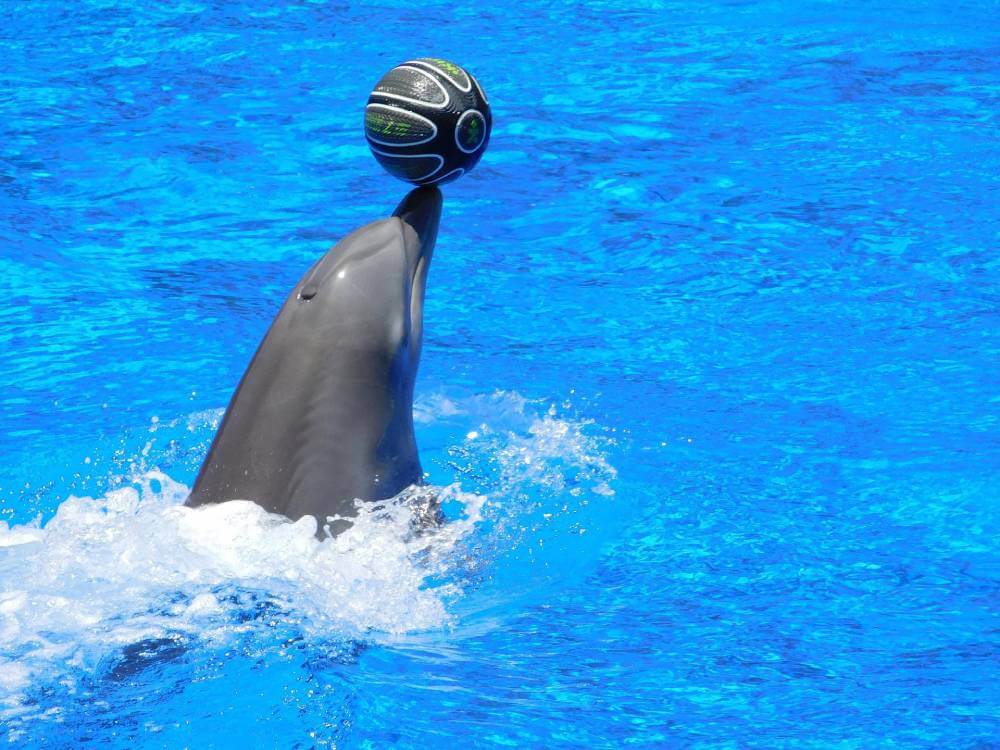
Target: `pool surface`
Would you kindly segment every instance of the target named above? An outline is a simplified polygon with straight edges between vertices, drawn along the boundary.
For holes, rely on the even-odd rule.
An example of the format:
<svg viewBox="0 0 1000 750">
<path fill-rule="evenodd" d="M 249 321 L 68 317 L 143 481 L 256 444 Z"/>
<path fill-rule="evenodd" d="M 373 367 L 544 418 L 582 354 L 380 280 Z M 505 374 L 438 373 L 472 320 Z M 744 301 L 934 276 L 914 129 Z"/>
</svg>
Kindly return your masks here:
<svg viewBox="0 0 1000 750">
<path fill-rule="evenodd" d="M 1000 44 L 997 1 L 971 2 L 304 3 L 5 0 L 0 18 L 0 746 L 68 748 L 1000 748 Z M 423 537 L 410 534 L 408 497 L 365 511 L 347 534 L 319 544 L 305 524 L 282 524 L 246 502 L 193 512 L 181 507 L 234 387 L 290 287 L 323 251 L 354 228 L 390 213 L 407 189 L 378 168 L 362 137 L 362 110 L 372 85 L 397 62 L 426 54 L 461 62 L 482 81 L 495 115 L 491 147 L 476 170 L 448 187 L 425 309 L 425 340 L 415 411 L 423 465 L 451 523 Z"/>
</svg>

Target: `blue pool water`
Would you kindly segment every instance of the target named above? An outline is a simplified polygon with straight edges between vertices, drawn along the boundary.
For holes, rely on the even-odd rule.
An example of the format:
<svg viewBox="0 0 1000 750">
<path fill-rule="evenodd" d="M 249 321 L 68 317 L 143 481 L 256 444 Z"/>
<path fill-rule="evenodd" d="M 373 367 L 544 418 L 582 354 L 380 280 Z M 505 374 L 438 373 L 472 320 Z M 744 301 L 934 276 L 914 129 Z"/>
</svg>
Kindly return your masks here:
<svg viewBox="0 0 1000 750">
<path fill-rule="evenodd" d="M 995 748 L 1000 742 L 1000 374 L 1000 46 L 997 3 L 738 2 L 450 3 L 227 2 L 131 3 L 112 0 L 4 0 L 0 12 L 0 745 L 34 747 Z M 466 64 L 484 84 L 495 113 L 492 147 L 476 171 L 449 187 L 428 292 L 416 415 L 423 462 L 452 522 L 426 541 L 408 538 L 405 502 L 363 516 L 352 531 L 326 544 L 239 503 L 196 515 L 180 507 L 234 386 L 291 284 L 339 236 L 392 210 L 406 188 L 380 171 L 362 140 L 361 108 L 373 83 L 394 63 L 428 53 Z"/>
</svg>

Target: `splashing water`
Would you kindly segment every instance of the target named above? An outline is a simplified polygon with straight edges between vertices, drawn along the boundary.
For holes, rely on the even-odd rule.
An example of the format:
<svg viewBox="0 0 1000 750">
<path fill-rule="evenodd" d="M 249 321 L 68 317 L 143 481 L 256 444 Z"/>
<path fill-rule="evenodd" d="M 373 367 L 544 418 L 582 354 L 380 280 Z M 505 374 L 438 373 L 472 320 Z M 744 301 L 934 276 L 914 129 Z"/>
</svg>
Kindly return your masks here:
<svg viewBox="0 0 1000 750">
<path fill-rule="evenodd" d="M 25 697 L 41 684 L 56 682 L 71 686 L 120 653 L 125 656 L 108 672 L 113 675 L 132 669 L 127 659 L 174 644 L 166 653 L 198 644 L 226 643 L 255 624 L 254 611 L 278 612 L 283 623 L 306 639 L 376 639 L 388 635 L 438 629 L 455 624 L 448 604 L 459 599 L 494 552 L 515 541 L 515 520 L 545 504 L 544 495 L 562 496 L 568 484 L 589 486 L 594 498 L 607 494 L 615 472 L 600 452 L 600 441 L 585 432 L 591 423 L 558 418 L 553 407 L 538 417 L 517 393 L 460 400 L 436 397 L 418 406 L 418 419 L 433 429 L 465 431 L 465 438 L 447 452 L 470 463 L 454 466 L 460 480 L 476 486 L 476 492 L 464 491 L 460 483 L 410 489 L 389 501 L 361 504 L 350 528 L 333 539 L 316 540 L 316 521 L 308 516 L 294 523 L 243 500 L 191 509 L 182 505 L 190 489 L 158 469 L 145 469 L 126 485 L 98 497 L 69 497 L 46 523 L 10 526 L 0 522 L 0 579 L 8 582 L 0 596 L 0 703 L 3 719 L 43 717 Z M 448 523 L 423 526 L 432 499 L 439 503 Z M 469 466 L 489 464 L 493 470 L 479 475 Z M 210 429 L 212 421 L 192 418 L 185 421 Z M 156 454 L 155 443 L 147 443 L 142 452 Z M 477 419 L 476 429 L 468 430 L 469 417 Z"/>
</svg>

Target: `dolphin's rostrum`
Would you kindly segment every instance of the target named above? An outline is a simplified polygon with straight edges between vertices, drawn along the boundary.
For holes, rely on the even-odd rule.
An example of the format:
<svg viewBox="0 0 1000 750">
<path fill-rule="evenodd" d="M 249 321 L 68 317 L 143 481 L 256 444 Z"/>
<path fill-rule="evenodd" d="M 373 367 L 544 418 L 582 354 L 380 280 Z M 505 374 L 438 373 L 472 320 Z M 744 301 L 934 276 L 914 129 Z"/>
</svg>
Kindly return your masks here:
<svg viewBox="0 0 1000 750">
<path fill-rule="evenodd" d="M 438 229 L 443 197 L 437 187 L 411 190 L 391 217 L 358 229 L 329 250 L 296 285 L 260 345 L 234 395 L 186 504 L 191 507 L 237 499 L 249 500 L 294 520 L 312 514 L 322 528 L 329 516 L 354 516 L 356 500 L 388 499 L 422 478 L 412 420 L 412 398 L 422 342 L 422 309 L 427 274 Z"/>
</svg>

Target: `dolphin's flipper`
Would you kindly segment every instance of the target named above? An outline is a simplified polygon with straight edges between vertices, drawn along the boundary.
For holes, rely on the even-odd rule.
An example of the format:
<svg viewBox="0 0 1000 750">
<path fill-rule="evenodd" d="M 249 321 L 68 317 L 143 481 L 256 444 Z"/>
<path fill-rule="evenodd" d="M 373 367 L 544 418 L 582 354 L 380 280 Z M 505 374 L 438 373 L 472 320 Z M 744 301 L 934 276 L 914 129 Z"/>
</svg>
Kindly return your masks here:
<svg viewBox="0 0 1000 750">
<path fill-rule="evenodd" d="M 264 508 L 296 520 L 307 514 L 318 518 L 321 529 L 328 516 L 355 516 L 354 500 L 382 500 L 423 479 L 411 420 L 413 389 L 421 349 L 424 288 L 440 219 L 442 196 L 436 187 L 411 190 L 390 218 L 369 224 L 349 235 L 323 256 L 295 286 L 257 351 L 235 393 L 186 504 L 192 507 L 236 499 L 252 500 Z"/>
</svg>

